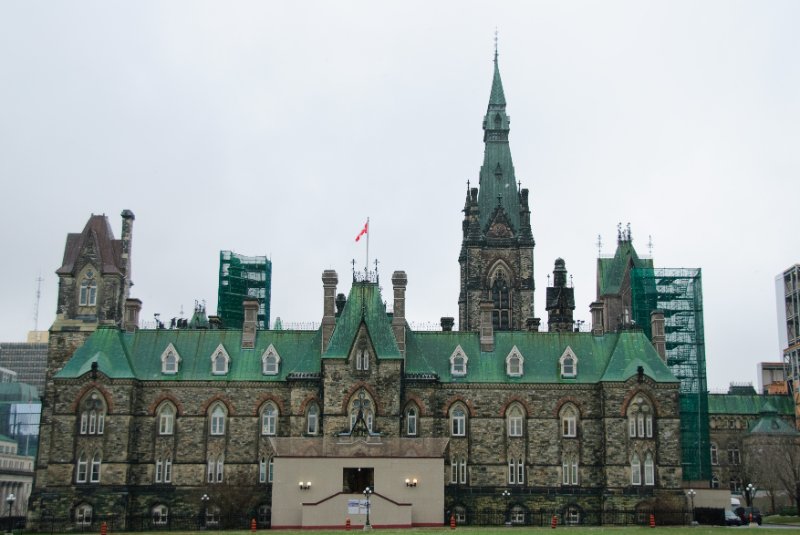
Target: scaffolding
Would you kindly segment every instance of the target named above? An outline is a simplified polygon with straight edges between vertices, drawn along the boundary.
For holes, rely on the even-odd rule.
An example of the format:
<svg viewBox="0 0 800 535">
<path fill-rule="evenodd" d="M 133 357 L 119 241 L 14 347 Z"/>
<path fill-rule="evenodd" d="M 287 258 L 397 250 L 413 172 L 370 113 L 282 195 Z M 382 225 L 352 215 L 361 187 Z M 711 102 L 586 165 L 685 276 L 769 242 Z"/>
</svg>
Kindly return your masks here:
<svg viewBox="0 0 800 535">
<path fill-rule="evenodd" d="M 680 382 L 679 404 L 680 408 L 683 479 L 689 481 L 711 481 L 710 449 L 708 419 L 708 403 L 703 318 L 702 279 L 700 269 L 688 268 L 636 268 L 631 270 L 632 310 L 633 318 L 649 338 L 652 337 L 650 315 L 653 310 L 660 310 L 664 313 L 666 346 L 666 364 Z"/>
<path fill-rule="evenodd" d="M 220 260 L 217 315 L 222 319 L 225 328 L 241 329 L 244 318 L 243 303 L 244 299 L 256 299 L 259 304 L 257 318 L 257 329 L 268 329 L 270 318 L 271 276 L 272 265 L 266 256 L 246 256 L 237 254 L 230 251 L 220 251 Z"/>
</svg>

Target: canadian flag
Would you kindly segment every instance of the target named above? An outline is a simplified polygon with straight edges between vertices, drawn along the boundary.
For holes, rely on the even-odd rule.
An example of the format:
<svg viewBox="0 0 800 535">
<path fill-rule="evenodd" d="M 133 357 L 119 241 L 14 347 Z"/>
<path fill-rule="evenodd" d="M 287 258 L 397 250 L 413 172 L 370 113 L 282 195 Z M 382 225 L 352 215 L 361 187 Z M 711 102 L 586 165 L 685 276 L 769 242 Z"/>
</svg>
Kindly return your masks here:
<svg viewBox="0 0 800 535">
<path fill-rule="evenodd" d="M 368 233 L 368 229 L 369 221 L 368 219 L 363 228 L 358 234 L 355 239 L 356 243 L 360 240 L 362 236 Z"/>
</svg>

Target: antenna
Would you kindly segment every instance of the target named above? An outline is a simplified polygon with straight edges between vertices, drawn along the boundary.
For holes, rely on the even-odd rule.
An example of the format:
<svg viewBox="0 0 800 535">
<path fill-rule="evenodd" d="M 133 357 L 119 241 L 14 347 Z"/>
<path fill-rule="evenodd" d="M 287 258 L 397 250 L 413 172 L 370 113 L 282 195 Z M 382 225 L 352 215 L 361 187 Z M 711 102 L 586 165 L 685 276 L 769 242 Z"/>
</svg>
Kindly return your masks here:
<svg viewBox="0 0 800 535">
<path fill-rule="evenodd" d="M 598 250 L 598 258 L 601 254 L 602 248 L 602 238 L 600 234 L 598 234 L 597 237 L 597 242 L 596 242 Z"/>
<path fill-rule="evenodd" d="M 40 273 L 36 280 L 37 284 L 36 292 L 36 296 L 34 310 L 34 330 L 37 343 L 39 341 L 38 326 L 38 321 L 39 309 L 41 293 L 41 284 L 44 279 L 42 278 Z"/>
</svg>

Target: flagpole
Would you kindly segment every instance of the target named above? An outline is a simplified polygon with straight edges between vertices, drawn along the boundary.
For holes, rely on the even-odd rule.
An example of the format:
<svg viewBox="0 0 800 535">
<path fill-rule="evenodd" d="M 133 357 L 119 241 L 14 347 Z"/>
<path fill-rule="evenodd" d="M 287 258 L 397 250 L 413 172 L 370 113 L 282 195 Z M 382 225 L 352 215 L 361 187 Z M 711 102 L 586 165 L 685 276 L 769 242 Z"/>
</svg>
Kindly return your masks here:
<svg viewBox="0 0 800 535">
<path fill-rule="evenodd" d="M 368 216 L 366 225 L 367 233 L 366 248 L 365 271 L 365 280 L 369 279 L 368 278 L 369 255 L 369 240 L 370 236 L 369 225 L 369 218 Z"/>
</svg>

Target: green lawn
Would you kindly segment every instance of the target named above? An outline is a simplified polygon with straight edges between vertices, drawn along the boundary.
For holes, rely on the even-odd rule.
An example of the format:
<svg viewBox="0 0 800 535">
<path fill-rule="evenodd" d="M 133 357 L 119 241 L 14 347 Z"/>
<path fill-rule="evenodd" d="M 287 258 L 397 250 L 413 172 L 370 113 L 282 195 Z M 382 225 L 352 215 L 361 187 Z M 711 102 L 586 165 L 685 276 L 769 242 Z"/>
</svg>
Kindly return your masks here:
<svg viewBox="0 0 800 535">
<path fill-rule="evenodd" d="M 460 527 L 450 531 L 450 527 L 435 528 L 379 529 L 372 530 L 378 535 L 444 535 L 448 533 L 455 535 L 461 534 L 474 535 L 512 535 L 516 533 L 520 533 L 540 535 L 551 534 L 560 530 L 567 531 L 572 535 L 584 534 L 615 535 L 722 535 L 727 530 L 758 529 L 758 535 L 785 535 L 786 529 L 760 527 L 756 528 L 742 527 L 733 528 L 700 526 L 696 527 L 682 526 L 658 527 L 654 528 L 642 527 L 559 527 L 555 529 L 539 527 Z M 238 530 L 226 531 L 204 530 L 183 532 L 173 531 L 143 532 L 132 532 L 128 535 L 250 535 L 250 530 Z M 277 535 L 343 535 L 348 532 L 344 530 L 258 530 L 263 535 L 273 533 Z M 109 531 L 109 535 L 117 535 L 122 532 L 113 532 Z M 354 529 L 351 533 L 360 533 L 361 529 Z"/>
</svg>

